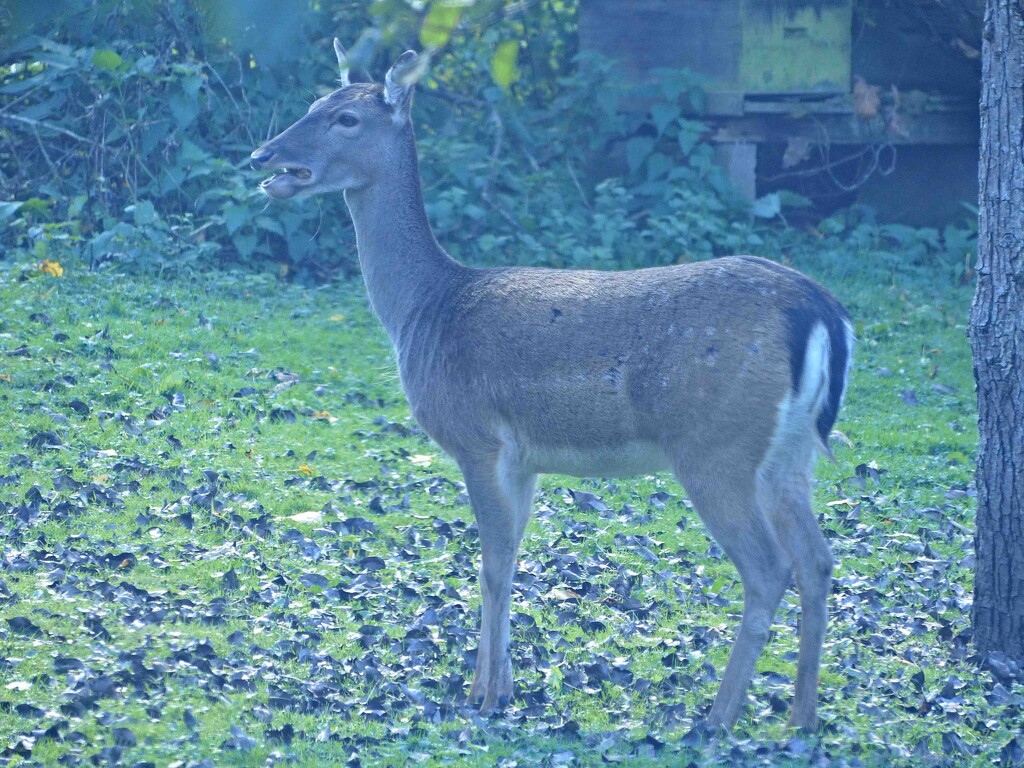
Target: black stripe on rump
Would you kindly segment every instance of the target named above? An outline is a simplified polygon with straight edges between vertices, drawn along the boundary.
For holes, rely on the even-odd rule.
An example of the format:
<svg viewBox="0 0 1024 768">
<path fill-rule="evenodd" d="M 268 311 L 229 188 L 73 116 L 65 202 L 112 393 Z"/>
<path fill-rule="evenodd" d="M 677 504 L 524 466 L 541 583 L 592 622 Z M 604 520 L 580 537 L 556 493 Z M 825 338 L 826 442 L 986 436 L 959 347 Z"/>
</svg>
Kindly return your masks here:
<svg viewBox="0 0 1024 768">
<path fill-rule="evenodd" d="M 818 322 L 823 324 L 829 337 L 830 347 L 829 372 L 829 390 L 826 402 L 816 421 L 816 427 L 823 443 L 827 445 L 828 437 L 837 418 L 844 386 L 848 360 L 852 351 L 849 347 L 845 324 L 849 321 L 849 315 L 837 299 L 823 287 L 797 271 L 771 261 L 757 257 L 743 257 L 785 278 L 791 287 L 791 291 L 780 291 L 780 299 L 785 302 L 784 310 L 789 322 L 787 339 L 793 391 L 799 393 L 810 333 Z"/>
</svg>

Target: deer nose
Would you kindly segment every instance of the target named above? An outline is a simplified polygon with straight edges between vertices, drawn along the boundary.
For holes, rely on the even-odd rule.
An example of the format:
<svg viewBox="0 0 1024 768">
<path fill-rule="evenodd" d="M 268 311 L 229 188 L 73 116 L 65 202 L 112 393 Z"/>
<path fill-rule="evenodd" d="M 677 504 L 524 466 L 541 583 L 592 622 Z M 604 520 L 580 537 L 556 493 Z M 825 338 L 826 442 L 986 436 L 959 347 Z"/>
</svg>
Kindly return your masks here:
<svg viewBox="0 0 1024 768">
<path fill-rule="evenodd" d="M 253 169 L 258 170 L 265 168 L 272 158 L 274 153 L 261 147 L 250 154 L 250 164 Z"/>
</svg>

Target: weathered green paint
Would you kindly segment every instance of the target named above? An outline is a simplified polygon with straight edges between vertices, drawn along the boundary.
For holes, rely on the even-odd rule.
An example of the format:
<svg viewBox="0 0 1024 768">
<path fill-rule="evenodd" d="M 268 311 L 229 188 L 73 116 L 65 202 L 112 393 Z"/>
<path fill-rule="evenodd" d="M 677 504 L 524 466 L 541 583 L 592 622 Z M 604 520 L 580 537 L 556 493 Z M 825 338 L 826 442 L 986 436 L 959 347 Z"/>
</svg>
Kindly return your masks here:
<svg viewBox="0 0 1024 768">
<path fill-rule="evenodd" d="M 580 19 L 580 45 L 582 50 L 593 50 L 619 61 L 618 77 L 632 86 L 647 83 L 658 68 L 687 68 L 705 77 L 708 93 L 727 94 L 798 93 L 819 92 L 846 93 L 850 92 L 852 0 L 583 0 Z"/>
<path fill-rule="evenodd" d="M 852 2 L 791 4 L 788 9 L 765 13 L 763 0 L 742 0 L 741 56 L 737 83 L 717 83 L 722 87 L 749 93 L 848 92 L 850 85 Z"/>
</svg>

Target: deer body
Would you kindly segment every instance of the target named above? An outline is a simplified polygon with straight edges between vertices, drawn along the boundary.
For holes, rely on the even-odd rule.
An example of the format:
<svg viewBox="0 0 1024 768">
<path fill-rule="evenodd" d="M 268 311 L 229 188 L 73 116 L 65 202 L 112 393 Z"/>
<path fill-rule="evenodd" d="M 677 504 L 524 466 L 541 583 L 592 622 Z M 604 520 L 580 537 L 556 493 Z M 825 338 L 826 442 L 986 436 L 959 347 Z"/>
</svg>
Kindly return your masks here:
<svg viewBox="0 0 1024 768">
<path fill-rule="evenodd" d="M 705 524 L 739 570 L 744 587 L 744 618 L 708 722 L 729 727 L 736 721 L 779 600 L 795 575 L 803 612 L 793 725 L 811 727 L 815 724 L 816 686 L 833 560 L 810 507 L 809 482 L 814 459 L 825 443 L 842 399 L 852 351 L 852 330 L 844 309 L 828 292 L 797 272 L 756 257 L 732 257 L 694 264 L 619 272 L 528 268 L 474 269 L 450 259 L 433 237 L 423 207 L 409 105 L 417 58 L 407 52 L 389 72 L 385 86 L 350 85 L 315 103 L 307 116 L 252 154 L 254 166 L 287 169 L 262 185 L 274 197 L 342 189 L 355 225 L 360 262 L 372 306 L 394 343 L 402 384 L 416 420 L 462 469 L 480 534 L 482 611 L 477 667 L 470 698 L 487 711 L 507 704 L 513 692 L 508 619 L 516 554 L 529 516 L 537 474 L 553 472 L 586 476 L 620 476 L 671 469 L 686 489 Z"/>
<path fill-rule="evenodd" d="M 788 367 L 763 326 L 753 338 L 748 329 L 763 325 L 770 287 L 756 284 L 760 264 L 729 260 L 699 264 L 696 269 L 665 268 L 622 273 L 533 270 L 467 270 L 451 283 L 440 314 L 430 313 L 419 325 L 412 323 L 394 338 L 403 385 L 417 420 L 453 457 L 488 446 L 517 447 L 524 465 L 532 471 L 611 476 L 671 469 L 673 443 L 683 435 L 694 452 L 731 438 L 736 430 L 749 436 L 751 402 L 781 401 L 790 385 Z M 735 294 L 736 308 L 709 306 L 704 287 L 721 297 L 723 288 Z M 761 417 L 752 423 L 764 422 L 769 429 L 758 439 L 760 453 L 766 450 L 775 419 Z M 737 270 L 750 272 L 751 285 L 736 285 Z M 451 418 L 459 411 L 472 415 L 471 424 Z M 446 401 L 437 402 L 439 381 L 445 382 Z"/>
</svg>

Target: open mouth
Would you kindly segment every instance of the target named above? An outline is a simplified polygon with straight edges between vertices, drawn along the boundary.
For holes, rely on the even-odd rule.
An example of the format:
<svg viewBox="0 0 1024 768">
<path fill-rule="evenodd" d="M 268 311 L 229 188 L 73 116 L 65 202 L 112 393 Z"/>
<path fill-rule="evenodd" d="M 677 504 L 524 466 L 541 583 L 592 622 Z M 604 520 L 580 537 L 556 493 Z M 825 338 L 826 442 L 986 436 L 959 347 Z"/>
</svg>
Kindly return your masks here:
<svg viewBox="0 0 1024 768">
<path fill-rule="evenodd" d="M 261 182 L 260 187 L 266 194 L 276 198 L 286 198 L 301 194 L 308 188 L 313 175 L 310 169 L 302 167 L 285 166 L 275 169 L 274 175 Z"/>
<path fill-rule="evenodd" d="M 275 175 L 262 182 L 262 187 L 272 183 L 277 179 L 287 176 L 297 180 L 305 181 L 311 178 L 312 174 L 309 169 L 301 167 L 284 167 L 276 170 Z"/>
</svg>

